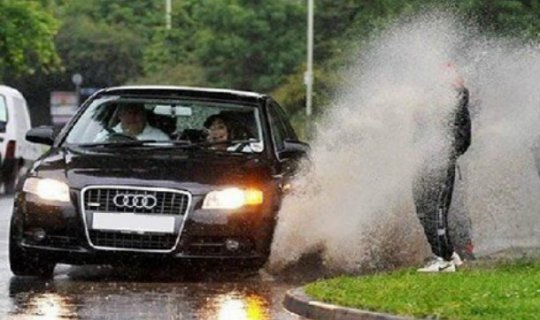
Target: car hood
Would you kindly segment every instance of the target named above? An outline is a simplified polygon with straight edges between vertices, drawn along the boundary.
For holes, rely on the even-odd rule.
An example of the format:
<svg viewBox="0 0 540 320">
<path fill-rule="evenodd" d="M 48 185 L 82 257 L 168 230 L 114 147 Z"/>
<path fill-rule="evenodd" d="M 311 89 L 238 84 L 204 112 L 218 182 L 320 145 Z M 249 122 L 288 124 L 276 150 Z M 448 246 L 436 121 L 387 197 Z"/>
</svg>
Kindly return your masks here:
<svg viewBox="0 0 540 320">
<path fill-rule="evenodd" d="M 179 148 L 172 149 L 146 148 L 129 148 L 117 149 L 98 147 L 91 148 L 71 147 L 65 147 L 52 150 L 35 164 L 33 171 L 38 176 L 49 177 L 67 181 L 71 188 L 81 189 L 89 185 L 131 185 L 179 188 L 188 189 L 195 193 L 202 192 L 213 186 L 220 185 L 251 185 L 260 183 L 271 177 L 270 167 L 258 154 L 235 154 L 223 152 L 183 150 Z"/>
</svg>

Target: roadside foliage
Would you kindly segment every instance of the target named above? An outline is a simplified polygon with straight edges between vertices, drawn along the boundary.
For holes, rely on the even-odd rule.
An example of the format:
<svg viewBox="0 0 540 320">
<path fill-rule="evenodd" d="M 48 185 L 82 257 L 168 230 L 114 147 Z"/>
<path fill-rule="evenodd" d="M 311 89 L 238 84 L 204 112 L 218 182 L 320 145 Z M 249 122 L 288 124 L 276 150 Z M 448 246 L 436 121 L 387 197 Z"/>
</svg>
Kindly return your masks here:
<svg viewBox="0 0 540 320">
<path fill-rule="evenodd" d="M 0 2 L 0 82 L 8 81 L 5 76 L 7 72 L 30 75 L 37 70 L 49 70 L 58 65 L 59 59 L 55 49 L 54 36 L 58 29 L 58 23 L 51 13 L 46 10 L 39 2 L 23 0 L 14 1 L 9 0 Z"/>
<path fill-rule="evenodd" d="M 304 132 L 305 94 L 303 79 L 306 63 L 306 0 L 253 1 L 243 0 L 223 0 L 207 1 L 193 0 L 173 1 L 171 30 L 165 27 L 165 2 L 138 0 L 100 0 L 78 1 L 52 0 L 5 0 L 0 3 L 0 79 L 6 84 L 19 88 L 28 99 L 31 108 L 36 108 L 38 122 L 47 122 L 47 110 L 50 90 L 73 90 L 72 74 L 79 73 L 84 76 L 83 87 L 94 88 L 134 83 L 211 86 L 270 92 L 282 102 L 299 131 Z M 411 0 L 346 1 L 316 0 L 315 4 L 314 57 L 315 74 L 313 107 L 316 117 L 329 107 L 335 91 L 347 80 L 340 77 L 367 40 L 398 17 L 403 18 L 436 7 L 465 17 L 485 31 L 527 40 L 536 39 L 540 33 L 540 2 L 536 0 L 467 0 L 453 1 Z"/>
</svg>

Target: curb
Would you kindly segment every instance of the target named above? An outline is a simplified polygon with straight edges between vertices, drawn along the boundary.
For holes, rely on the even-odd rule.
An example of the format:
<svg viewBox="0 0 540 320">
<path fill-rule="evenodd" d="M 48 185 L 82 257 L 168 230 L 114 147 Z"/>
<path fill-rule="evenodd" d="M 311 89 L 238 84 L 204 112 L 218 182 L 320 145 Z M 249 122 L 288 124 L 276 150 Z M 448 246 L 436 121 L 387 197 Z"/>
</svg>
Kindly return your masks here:
<svg viewBox="0 0 540 320">
<path fill-rule="evenodd" d="M 283 304 L 284 308 L 290 312 L 309 319 L 334 320 L 412 320 L 416 318 L 405 317 L 382 313 L 344 307 L 325 303 L 312 299 L 305 294 L 304 290 L 300 287 L 287 291 Z"/>
</svg>

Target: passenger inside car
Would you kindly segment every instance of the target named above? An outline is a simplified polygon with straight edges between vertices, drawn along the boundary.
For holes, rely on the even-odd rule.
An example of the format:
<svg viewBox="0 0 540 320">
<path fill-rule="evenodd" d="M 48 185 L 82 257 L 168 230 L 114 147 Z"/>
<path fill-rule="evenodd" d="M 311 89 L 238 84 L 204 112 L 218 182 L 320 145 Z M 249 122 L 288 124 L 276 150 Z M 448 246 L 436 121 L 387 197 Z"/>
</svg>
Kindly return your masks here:
<svg viewBox="0 0 540 320">
<path fill-rule="evenodd" d="M 239 144 L 238 141 L 248 140 L 250 137 L 248 130 L 243 126 L 232 118 L 231 116 L 223 113 L 220 113 L 209 116 L 204 123 L 204 126 L 208 131 L 207 141 L 216 144 L 212 147 L 217 150 L 238 151 L 250 151 L 248 146 L 244 143 Z"/>
<path fill-rule="evenodd" d="M 204 126 L 208 131 L 207 141 L 214 143 L 219 142 L 223 142 L 233 139 L 232 132 L 232 126 L 231 122 L 228 118 L 224 116 L 219 114 L 215 114 L 207 118 L 205 122 L 204 121 Z M 217 144 L 213 147 L 216 149 L 227 149 L 227 143 Z"/>
<path fill-rule="evenodd" d="M 248 112 L 228 111 L 222 111 L 218 114 L 228 119 L 231 124 L 232 129 L 233 133 L 233 139 L 238 140 L 244 140 L 254 138 L 253 132 L 256 132 L 255 126 L 255 122 L 253 118 L 253 114 Z"/>
</svg>

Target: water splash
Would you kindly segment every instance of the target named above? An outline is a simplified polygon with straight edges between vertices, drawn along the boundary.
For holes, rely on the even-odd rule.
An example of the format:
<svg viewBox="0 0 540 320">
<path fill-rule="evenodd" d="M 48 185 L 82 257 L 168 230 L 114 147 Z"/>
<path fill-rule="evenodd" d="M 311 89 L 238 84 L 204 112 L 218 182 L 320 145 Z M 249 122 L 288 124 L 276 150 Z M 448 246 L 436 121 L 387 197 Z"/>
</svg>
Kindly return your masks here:
<svg viewBox="0 0 540 320">
<path fill-rule="evenodd" d="M 465 80 L 465 85 L 471 90 L 473 121 L 473 145 L 460 161 L 462 180 L 455 181 L 460 205 L 453 204 L 453 210 L 461 213 L 467 211 L 471 217 L 476 253 L 482 255 L 509 247 L 540 245 L 540 219 L 540 182 L 531 150 L 538 135 L 537 123 L 540 118 L 540 91 L 535 87 L 540 81 L 540 50 L 534 45 L 523 46 L 496 39 L 488 39 L 449 14 L 437 12 L 422 15 L 408 21 L 397 22 L 364 47 L 357 63 L 349 68 L 345 77 L 350 80 L 337 96 L 331 110 L 317 129 L 317 136 L 312 145 L 312 157 L 293 184 L 294 191 L 284 200 L 272 247 L 269 269 L 276 271 L 298 260 L 303 255 L 315 252 L 320 253 L 326 269 L 350 272 L 368 269 L 377 269 L 419 262 L 428 254 L 427 245 L 414 211 L 411 187 L 414 176 L 420 165 L 441 163 L 449 144 L 443 125 L 456 105 L 456 94 L 452 85 L 456 77 L 444 67 L 451 61 Z"/>
</svg>

